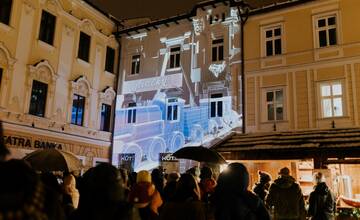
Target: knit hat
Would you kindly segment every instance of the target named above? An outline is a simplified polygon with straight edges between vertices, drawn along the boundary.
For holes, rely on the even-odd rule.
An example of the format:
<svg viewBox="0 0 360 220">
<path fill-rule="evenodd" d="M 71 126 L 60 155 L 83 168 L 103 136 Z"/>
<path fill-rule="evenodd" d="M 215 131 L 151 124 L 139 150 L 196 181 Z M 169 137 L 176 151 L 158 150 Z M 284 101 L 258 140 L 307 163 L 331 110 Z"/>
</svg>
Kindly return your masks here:
<svg viewBox="0 0 360 220">
<path fill-rule="evenodd" d="M 269 173 L 262 171 L 259 170 L 258 172 L 259 176 L 259 181 L 262 183 L 267 183 L 271 181 L 271 177 Z"/>
<path fill-rule="evenodd" d="M 285 167 L 283 168 L 279 171 L 279 175 L 284 176 L 289 176 L 290 175 L 290 171 L 289 168 Z"/>
<path fill-rule="evenodd" d="M 145 182 L 150 183 L 152 182 L 151 174 L 147 171 L 146 170 L 142 170 L 138 172 L 136 180 L 137 183 L 141 182 Z"/>
</svg>

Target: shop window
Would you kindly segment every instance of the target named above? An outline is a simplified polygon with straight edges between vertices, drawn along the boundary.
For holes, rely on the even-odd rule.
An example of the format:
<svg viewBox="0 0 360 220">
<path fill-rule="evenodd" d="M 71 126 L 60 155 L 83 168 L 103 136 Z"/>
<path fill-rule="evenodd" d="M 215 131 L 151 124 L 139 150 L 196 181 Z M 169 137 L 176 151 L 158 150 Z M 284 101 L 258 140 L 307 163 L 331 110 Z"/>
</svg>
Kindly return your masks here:
<svg viewBox="0 0 360 220">
<path fill-rule="evenodd" d="M 331 15 L 329 16 L 323 17 L 316 19 L 315 30 L 316 28 L 316 34 L 318 42 L 318 45 L 321 49 L 321 47 L 325 47 L 335 45 L 337 44 L 337 24 L 336 17 L 335 15 Z"/>
<path fill-rule="evenodd" d="M 102 104 L 101 111 L 101 117 L 100 130 L 109 132 L 110 131 L 110 127 L 111 111 L 111 106 L 106 104 Z"/>
<path fill-rule="evenodd" d="M 336 117 L 343 116 L 343 90 L 341 82 L 327 82 L 329 83 L 324 83 L 320 84 L 321 104 L 322 117 L 324 118 L 331 117 Z"/>
<path fill-rule="evenodd" d="M 264 29 L 265 41 L 265 48 L 266 56 L 271 56 L 278 55 L 282 54 L 282 30 L 280 26 L 275 26 L 277 27 L 273 27 Z"/>
<path fill-rule="evenodd" d="M 105 68 L 106 71 L 112 73 L 114 72 L 115 53 L 115 49 L 111 48 L 112 47 L 107 47 L 106 55 Z"/>
<path fill-rule="evenodd" d="M 56 21 L 56 17 L 50 13 L 44 10 L 42 12 L 40 28 L 39 35 L 39 40 L 40 40 L 47 43 L 48 44 L 53 45 L 55 31 Z"/>
<path fill-rule="evenodd" d="M 140 55 L 133 55 L 132 58 L 131 74 L 132 75 L 141 73 L 140 72 Z"/>
<path fill-rule="evenodd" d="M 180 47 L 175 47 L 170 49 L 170 69 L 175 68 L 181 67 L 180 66 Z"/>
<path fill-rule="evenodd" d="M 179 117 L 178 118 L 179 111 L 178 104 L 178 100 L 175 98 L 170 98 L 172 99 L 168 99 L 167 104 L 167 120 L 170 121 L 177 121 Z"/>
<path fill-rule="evenodd" d="M 46 83 L 44 83 L 34 80 L 32 85 L 32 89 L 30 101 L 29 114 L 41 117 L 44 117 L 45 115 L 46 102 L 48 86 Z"/>
<path fill-rule="evenodd" d="M 212 61 L 214 62 L 218 61 L 222 61 L 224 58 L 224 44 L 223 39 L 217 39 L 212 41 Z"/>
<path fill-rule="evenodd" d="M 85 97 L 80 95 L 74 94 L 73 97 L 72 115 L 71 120 L 71 124 L 82 126 L 84 122 L 85 101 Z"/>
<path fill-rule="evenodd" d="M 216 93 L 218 94 L 213 94 L 211 95 L 210 106 L 210 116 L 211 118 L 216 117 L 222 117 L 223 115 L 223 100 L 221 98 L 224 96 L 220 93 Z"/>
<path fill-rule="evenodd" d="M 270 90 L 266 91 L 266 99 L 267 117 L 267 121 L 273 121 L 284 120 L 284 97 L 283 90 L 281 89 L 277 89 L 275 90 Z"/>
<path fill-rule="evenodd" d="M 133 107 L 136 107 L 136 103 L 129 103 L 128 105 L 129 109 L 127 111 L 127 123 L 131 124 L 132 123 L 136 123 L 136 108 Z"/>
<path fill-rule="evenodd" d="M 11 12 L 12 4 L 12 0 L 1 0 L 0 3 L 0 22 L 4 24 L 9 25 L 10 21 Z"/>
<path fill-rule="evenodd" d="M 91 37 L 87 34 L 83 33 L 85 32 L 80 32 L 79 44 L 78 53 L 78 58 L 87 62 L 89 62 L 90 49 L 91 41 Z"/>
</svg>

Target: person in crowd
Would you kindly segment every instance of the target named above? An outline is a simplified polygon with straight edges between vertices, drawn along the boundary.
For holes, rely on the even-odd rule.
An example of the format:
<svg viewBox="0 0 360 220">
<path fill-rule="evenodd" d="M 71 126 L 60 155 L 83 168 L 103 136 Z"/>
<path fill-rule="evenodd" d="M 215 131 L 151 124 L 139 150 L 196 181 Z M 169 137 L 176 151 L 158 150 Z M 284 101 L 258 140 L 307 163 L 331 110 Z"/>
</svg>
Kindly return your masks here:
<svg viewBox="0 0 360 220">
<path fill-rule="evenodd" d="M 1 219 L 36 220 L 64 220 L 65 216 L 57 197 L 41 180 L 34 170 L 25 162 L 21 160 L 13 160 L 15 159 L 4 162 L 0 162 L 0 213 Z"/>
<path fill-rule="evenodd" d="M 71 216 L 70 220 L 128 220 L 139 219 L 131 204 L 127 202 L 124 196 L 124 190 L 121 181 L 121 176 L 119 170 L 110 164 L 106 163 L 102 163 L 94 167 L 89 169 L 83 176 L 79 185 L 80 198 L 78 208 Z"/>
<path fill-rule="evenodd" d="M 163 202 L 159 192 L 157 191 L 155 186 L 152 182 L 150 172 L 143 170 L 137 173 L 136 184 L 133 185 L 129 194 L 129 199 L 130 203 L 134 204 L 135 207 L 139 209 L 139 212 L 142 220 L 155 220 L 159 218 L 159 214 L 158 209 L 162 204 Z"/>
<path fill-rule="evenodd" d="M 163 170 L 162 168 L 157 168 L 152 170 L 151 175 L 152 182 L 155 186 L 156 190 L 160 193 L 161 197 L 163 198 L 165 182 Z"/>
<path fill-rule="evenodd" d="M 73 174 L 66 174 L 64 178 L 62 188 L 63 186 L 63 206 L 66 216 L 68 216 L 69 217 L 75 209 L 77 209 L 79 201 L 79 196 L 80 198 L 79 192 L 76 187 L 76 180 Z"/>
<path fill-rule="evenodd" d="M 200 181 L 200 176 L 201 172 L 199 167 L 197 166 L 195 166 L 186 171 L 186 173 L 193 175 L 193 176 L 198 184 Z"/>
<path fill-rule="evenodd" d="M 122 186 L 124 189 L 125 197 L 127 198 L 130 191 L 129 177 L 129 173 L 128 170 L 124 169 L 125 168 L 121 168 L 119 169 L 122 181 Z"/>
<path fill-rule="evenodd" d="M 304 198 L 300 186 L 295 181 L 295 179 L 290 175 L 290 171 L 286 166 L 279 171 L 279 176 L 270 187 L 268 195 L 265 200 L 268 207 L 272 210 L 274 220 L 289 220 L 287 219 L 296 220 L 302 220 L 306 218 L 306 214 Z"/>
<path fill-rule="evenodd" d="M 129 176 L 128 183 L 130 189 L 136 184 L 137 174 L 136 172 L 131 172 Z"/>
<path fill-rule="evenodd" d="M 212 203 L 214 204 L 215 212 L 215 220 L 270 220 L 270 215 L 265 206 L 262 200 L 252 192 L 248 190 L 249 182 L 249 174 L 246 168 L 243 164 L 239 163 L 230 163 L 226 171 L 222 172 L 219 176 L 213 197 L 212 198 Z"/>
<path fill-rule="evenodd" d="M 216 181 L 213 177 L 213 173 L 211 168 L 206 166 L 205 166 L 203 167 L 202 167 L 200 175 L 200 183 L 201 197 L 202 201 L 208 202 L 208 199 L 211 194 L 215 191 Z"/>
<path fill-rule="evenodd" d="M 165 204 L 160 215 L 160 219 L 163 220 L 205 220 L 205 210 L 203 205 L 200 199 L 200 190 L 198 185 L 193 176 L 189 174 L 182 174 L 177 184 L 176 191 L 174 197 L 172 201 Z"/>
<path fill-rule="evenodd" d="M 167 202 L 172 201 L 175 195 L 177 182 L 180 177 L 180 174 L 176 172 L 173 172 L 167 175 L 167 180 L 166 185 L 164 188 L 164 194 L 163 198 L 164 202 Z"/>
<path fill-rule="evenodd" d="M 314 191 L 310 193 L 309 202 L 309 206 L 308 215 L 312 217 L 310 218 L 313 220 L 334 220 L 335 218 L 336 204 L 336 200 L 334 195 L 326 184 L 325 181 L 325 176 L 320 172 L 319 172 L 314 175 L 315 184 Z"/>
<path fill-rule="evenodd" d="M 264 201 L 265 201 L 265 197 L 267 196 L 270 185 L 271 177 L 267 172 L 261 171 L 259 169 L 258 173 L 259 177 L 259 182 L 255 184 L 254 189 L 253 187 L 253 192 L 257 195 Z"/>
</svg>

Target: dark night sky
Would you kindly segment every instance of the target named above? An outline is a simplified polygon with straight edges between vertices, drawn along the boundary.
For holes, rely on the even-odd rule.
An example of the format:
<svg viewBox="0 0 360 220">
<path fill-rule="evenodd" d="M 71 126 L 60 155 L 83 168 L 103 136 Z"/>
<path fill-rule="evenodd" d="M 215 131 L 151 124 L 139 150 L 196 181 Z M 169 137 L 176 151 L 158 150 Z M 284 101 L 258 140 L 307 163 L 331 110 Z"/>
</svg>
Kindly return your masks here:
<svg viewBox="0 0 360 220">
<path fill-rule="evenodd" d="M 165 18 L 189 12 L 193 8 L 196 3 L 204 1 L 205 0 L 86 0 L 91 2 L 98 7 L 104 11 L 111 14 L 117 18 L 121 20 L 126 19 L 148 17 L 153 20 Z M 271 4 L 275 2 L 283 2 L 289 0 L 244 0 L 253 8 L 255 8 Z"/>
</svg>

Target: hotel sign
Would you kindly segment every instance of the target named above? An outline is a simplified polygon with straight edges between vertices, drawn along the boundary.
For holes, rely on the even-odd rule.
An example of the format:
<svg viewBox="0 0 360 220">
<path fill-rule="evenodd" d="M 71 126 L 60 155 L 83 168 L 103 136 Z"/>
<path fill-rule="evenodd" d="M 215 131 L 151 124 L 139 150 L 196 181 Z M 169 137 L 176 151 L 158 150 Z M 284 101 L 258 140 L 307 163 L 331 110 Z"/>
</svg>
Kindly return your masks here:
<svg viewBox="0 0 360 220">
<path fill-rule="evenodd" d="M 62 144 L 60 143 L 35 139 L 31 139 L 26 137 L 12 136 L 8 135 L 10 136 L 3 136 L 4 142 L 6 146 L 11 147 L 31 148 L 48 149 L 52 148 L 61 149 L 63 148 Z"/>
<path fill-rule="evenodd" d="M 125 81 L 123 85 L 123 94 L 137 93 L 141 92 L 152 91 L 156 90 L 163 89 L 177 88 L 182 87 L 182 73 L 177 73 L 175 74 L 174 74 L 163 76 L 147 78 L 142 79 L 138 80 Z"/>
</svg>

